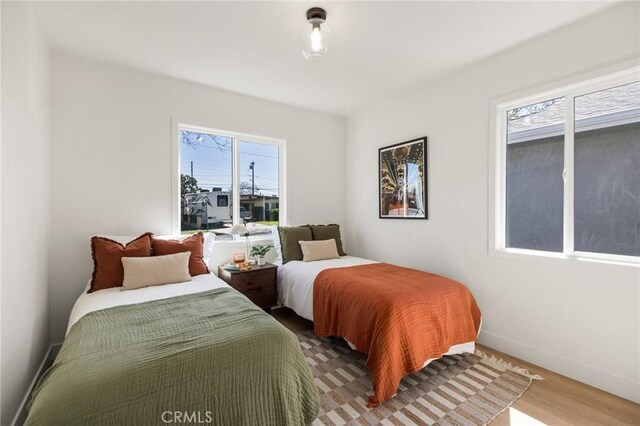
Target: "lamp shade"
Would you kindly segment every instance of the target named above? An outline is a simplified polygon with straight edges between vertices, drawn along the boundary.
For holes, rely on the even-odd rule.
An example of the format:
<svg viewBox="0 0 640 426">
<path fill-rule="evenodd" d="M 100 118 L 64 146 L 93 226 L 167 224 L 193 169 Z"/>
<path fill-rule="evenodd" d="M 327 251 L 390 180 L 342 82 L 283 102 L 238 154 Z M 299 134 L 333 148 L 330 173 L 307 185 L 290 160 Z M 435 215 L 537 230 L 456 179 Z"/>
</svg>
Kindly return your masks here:
<svg viewBox="0 0 640 426">
<path fill-rule="evenodd" d="M 235 224 L 231 229 L 231 234 L 247 235 L 249 233 L 248 230 L 245 225 L 241 224 Z"/>
</svg>

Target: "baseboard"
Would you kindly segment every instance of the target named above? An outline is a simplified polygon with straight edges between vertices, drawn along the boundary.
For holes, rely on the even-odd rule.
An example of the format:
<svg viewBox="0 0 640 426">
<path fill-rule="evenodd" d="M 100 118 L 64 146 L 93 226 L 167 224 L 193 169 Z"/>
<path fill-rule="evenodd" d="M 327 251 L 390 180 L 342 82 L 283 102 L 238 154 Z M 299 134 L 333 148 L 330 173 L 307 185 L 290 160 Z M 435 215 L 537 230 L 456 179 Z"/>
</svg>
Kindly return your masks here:
<svg viewBox="0 0 640 426">
<path fill-rule="evenodd" d="M 25 423 L 27 415 L 27 405 L 30 401 L 31 395 L 38 381 L 53 362 L 57 355 L 62 344 L 58 343 L 50 346 L 37 371 L 35 376 L 30 385 L 11 424 L 13 426 L 20 426 Z"/>
<path fill-rule="evenodd" d="M 489 347 L 503 352 L 539 366 L 558 373 L 634 402 L 640 403 L 640 383 L 553 353 L 521 343 L 487 331 L 481 331 L 478 342 Z"/>
</svg>

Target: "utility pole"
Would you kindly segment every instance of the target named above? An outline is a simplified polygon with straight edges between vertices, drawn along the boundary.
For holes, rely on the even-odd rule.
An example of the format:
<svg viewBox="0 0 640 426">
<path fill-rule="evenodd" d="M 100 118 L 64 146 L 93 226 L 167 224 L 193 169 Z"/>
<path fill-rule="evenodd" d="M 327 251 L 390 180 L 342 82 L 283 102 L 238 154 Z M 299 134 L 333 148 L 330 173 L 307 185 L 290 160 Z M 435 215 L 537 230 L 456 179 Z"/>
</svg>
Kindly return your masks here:
<svg viewBox="0 0 640 426">
<path fill-rule="evenodd" d="M 252 195 L 255 195 L 255 163 L 253 160 L 250 164 L 250 169 L 252 173 Z"/>
<path fill-rule="evenodd" d="M 190 164 L 191 177 L 193 178 L 193 161 L 191 161 Z"/>
</svg>

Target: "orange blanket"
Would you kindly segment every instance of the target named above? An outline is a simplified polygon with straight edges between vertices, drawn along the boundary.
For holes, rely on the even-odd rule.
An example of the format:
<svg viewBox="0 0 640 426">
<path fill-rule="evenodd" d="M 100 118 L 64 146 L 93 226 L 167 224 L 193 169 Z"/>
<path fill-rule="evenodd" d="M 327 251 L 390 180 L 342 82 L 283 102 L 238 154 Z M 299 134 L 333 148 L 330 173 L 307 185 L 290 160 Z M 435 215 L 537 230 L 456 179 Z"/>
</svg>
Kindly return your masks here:
<svg viewBox="0 0 640 426">
<path fill-rule="evenodd" d="M 366 265 L 328 269 L 321 272 L 315 280 L 313 298 L 314 332 L 320 336 L 343 336 L 360 351 L 367 354 L 367 366 L 372 374 L 374 395 L 369 397 L 369 406 L 377 406 L 395 394 L 402 378 L 406 375 L 421 369 L 428 359 L 439 358 L 453 345 L 475 341 L 479 330 L 481 313 L 473 297 L 464 285 L 438 275 L 388 264 L 372 264 Z"/>
</svg>

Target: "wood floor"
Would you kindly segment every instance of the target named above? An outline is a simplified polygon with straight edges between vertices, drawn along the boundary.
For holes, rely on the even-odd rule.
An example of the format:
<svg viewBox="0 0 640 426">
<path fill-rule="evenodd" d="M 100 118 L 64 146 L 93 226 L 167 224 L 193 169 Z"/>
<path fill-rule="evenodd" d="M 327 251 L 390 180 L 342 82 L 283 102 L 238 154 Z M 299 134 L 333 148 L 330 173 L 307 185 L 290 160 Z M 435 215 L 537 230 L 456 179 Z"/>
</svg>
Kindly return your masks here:
<svg viewBox="0 0 640 426">
<path fill-rule="evenodd" d="M 527 369 L 533 374 L 541 375 L 546 380 L 534 382 L 521 398 L 491 423 L 496 426 L 518 425 L 537 426 L 542 424 L 551 426 L 560 425 L 575 425 L 579 426 L 596 425 L 616 426 L 621 425 L 631 425 L 640 426 L 640 405 L 634 403 L 603 391 L 481 345 L 478 345 L 478 349 L 519 366 Z M 298 316 L 290 309 L 282 308 L 272 310 L 273 316 L 290 330 L 297 332 L 313 329 L 312 323 Z"/>
</svg>

